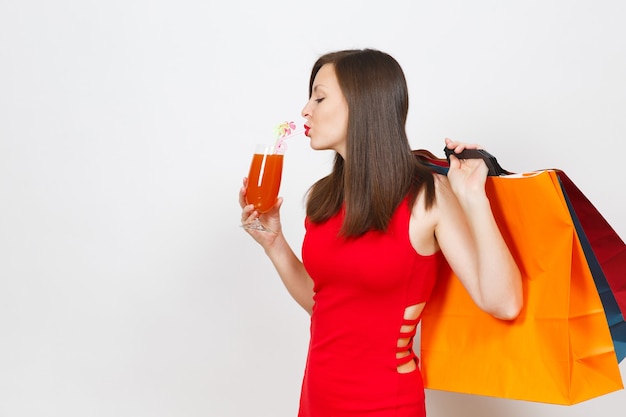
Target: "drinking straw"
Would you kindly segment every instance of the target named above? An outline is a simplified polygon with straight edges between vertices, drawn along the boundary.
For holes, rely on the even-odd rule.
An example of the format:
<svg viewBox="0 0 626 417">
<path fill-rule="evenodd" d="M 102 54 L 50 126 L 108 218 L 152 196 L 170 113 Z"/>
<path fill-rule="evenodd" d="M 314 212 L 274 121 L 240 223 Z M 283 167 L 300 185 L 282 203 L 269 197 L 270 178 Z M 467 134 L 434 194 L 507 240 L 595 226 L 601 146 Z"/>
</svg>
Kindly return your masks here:
<svg viewBox="0 0 626 417">
<path fill-rule="evenodd" d="M 287 138 L 303 133 L 304 130 L 296 130 L 296 126 L 295 122 L 291 121 L 286 121 L 274 127 L 274 135 L 276 136 L 276 140 L 274 146 L 276 153 L 284 153 L 287 147 L 285 141 Z"/>
</svg>

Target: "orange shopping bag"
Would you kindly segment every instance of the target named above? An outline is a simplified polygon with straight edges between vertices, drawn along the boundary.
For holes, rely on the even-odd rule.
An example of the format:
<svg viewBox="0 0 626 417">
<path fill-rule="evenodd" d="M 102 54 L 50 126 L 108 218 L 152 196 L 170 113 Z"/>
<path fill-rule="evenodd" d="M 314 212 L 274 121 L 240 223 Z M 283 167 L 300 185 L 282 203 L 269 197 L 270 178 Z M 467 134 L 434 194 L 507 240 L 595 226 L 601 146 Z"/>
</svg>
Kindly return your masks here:
<svg viewBox="0 0 626 417">
<path fill-rule="evenodd" d="M 524 306 L 518 318 L 512 321 L 497 320 L 477 307 L 447 265 L 443 265 L 439 280 L 422 316 L 421 341 L 422 370 L 426 388 L 522 400 L 569 405 L 622 389 L 623 384 L 605 313 L 555 171 L 547 170 L 533 173 L 488 177 L 486 189 L 497 223 L 522 272 L 524 295 Z"/>
</svg>

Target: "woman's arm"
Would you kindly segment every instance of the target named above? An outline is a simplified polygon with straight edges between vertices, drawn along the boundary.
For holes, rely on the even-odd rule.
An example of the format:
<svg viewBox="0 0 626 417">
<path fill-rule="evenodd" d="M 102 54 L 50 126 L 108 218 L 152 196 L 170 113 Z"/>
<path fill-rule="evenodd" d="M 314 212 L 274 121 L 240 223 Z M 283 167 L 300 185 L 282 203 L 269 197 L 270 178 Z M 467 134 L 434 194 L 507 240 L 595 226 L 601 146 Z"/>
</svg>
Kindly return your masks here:
<svg viewBox="0 0 626 417">
<path fill-rule="evenodd" d="M 489 201 L 485 193 L 485 182 L 488 168 L 481 159 L 460 160 L 451 155 L 448 177 L 440 177 L 437 182 L 437 198 L 436 205 L 439 213 L 435 233 L 439 246 L 453 270 L 462 282 L 477 305 L 485 311 L 501 319 L 513 319 L 518 315 L 522 305 L 522 293 L 521 274 L 496 224 Z M 448 148 L 454 149 L 458 152 L 467 147 L 476 147 L 476 145 L 466 145 L 446 140 Z"/>
<path fill-rule="evenodd" d="M 282 198 L 279 198 L 274 207 L 269 212 L 262 214 L 259 218 L 263 224 L 274 232 L 269 232 L 245 229 L 264 249 L 277 271 L 283 283 L 294 300 L 311 315 L 313 304 L 313 282 L 306 270 L 289 245 L 282 232 L 279 211 L 282 204 Z M 247 178 L 244 178 L 244 183 L 239 194 L 239 201 L 242 208 L 242 223 L 247 223 L 252 221 L 260 215 L 254 210 L 254 205 L 246 205 L 245 198 Z"/>
</svg>

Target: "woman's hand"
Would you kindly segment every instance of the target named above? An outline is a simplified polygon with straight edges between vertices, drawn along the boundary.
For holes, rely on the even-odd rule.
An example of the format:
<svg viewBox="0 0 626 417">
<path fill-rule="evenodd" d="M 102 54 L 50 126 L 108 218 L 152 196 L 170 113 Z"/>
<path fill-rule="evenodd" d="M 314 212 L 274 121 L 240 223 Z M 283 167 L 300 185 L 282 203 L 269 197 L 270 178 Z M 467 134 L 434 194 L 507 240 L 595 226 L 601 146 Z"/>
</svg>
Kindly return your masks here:
<svg viewBox="0 0 626 417">
<path fill-rule="evenodd" d="M 244 228 L 254 239 L 266 249 L 272 245 L 278 235 L 281 231 L 280 215 L 279 211 L 283 201 L 282 198 L 278 198 L 273 208 L 268 212 L 261 214 L 254 209 L 254 204 L 246 204 L 246 192 L 248 179 L 244 178 L 242 187 L 239 193 L 239 202 L 242 209 L 241 219 L 242 225 L 250 223 L 258 218 L 262 225 L 272 231 L 262 231 Z"/>
<path fill-rule="evenodd" d="M 450 168 L 448 174 L 448 178 L 455 194 L 461 202 L 466 202 L 476 196 L 484 196 L 484 188 L 486 179 L 488 172 L 488 167 L 482 159 L 459 159 L 454 155 L 450 155 Z M 482 149 L 478 144 L 468 144 L 454 141 L 446 137 L 445 142 L 447 148 L 453 150 L 456 155 L 466 149 Z"/>
</svg>

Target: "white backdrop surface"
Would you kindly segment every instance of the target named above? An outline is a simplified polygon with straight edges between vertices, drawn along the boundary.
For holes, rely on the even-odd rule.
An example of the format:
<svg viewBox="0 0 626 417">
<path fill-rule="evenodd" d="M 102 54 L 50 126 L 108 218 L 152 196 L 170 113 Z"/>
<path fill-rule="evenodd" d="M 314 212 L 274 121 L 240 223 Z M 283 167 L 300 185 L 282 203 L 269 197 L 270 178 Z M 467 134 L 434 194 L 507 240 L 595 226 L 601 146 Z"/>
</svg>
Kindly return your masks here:
<svg viewBox="0 0 626 417">
<path fill-rule="evenodd" d="M 0 417 L 62 416 L 179 417 L 295 416 L 308 339 L 308 317 L 288 296 L 261 249 L 240 229 L 237 194 L 255 143 L 271 137 L 272 126 L 287 119 L 302 123 L 299 113 L 305 102 L 310 67 L 320 54 L 336 49 L 370 47 L 392 53 L 404 67 L 412 95 L 408 129 L 412 146 L 442 154 L 444 136 L 481 143 L 511 172 L 560 167 L 578 184 L 623 239 L 626 235 L 623 153 L 626 130 L 626 3 L 619 0 L 331 1 L 114 0 L 103 2 L 76 0 L 0 0 Z M 575 416 L 608 415 L 626 404 L 625 390 L 569 407 L 427 391 L 428 416 Z M 303 195 L 310 184 L 330 170 L 331 153 L 311 151 L 305 137 L 289 139 L 282 190 L 284 230 L 298 253 L 303 233 Z"/>
</svg>

